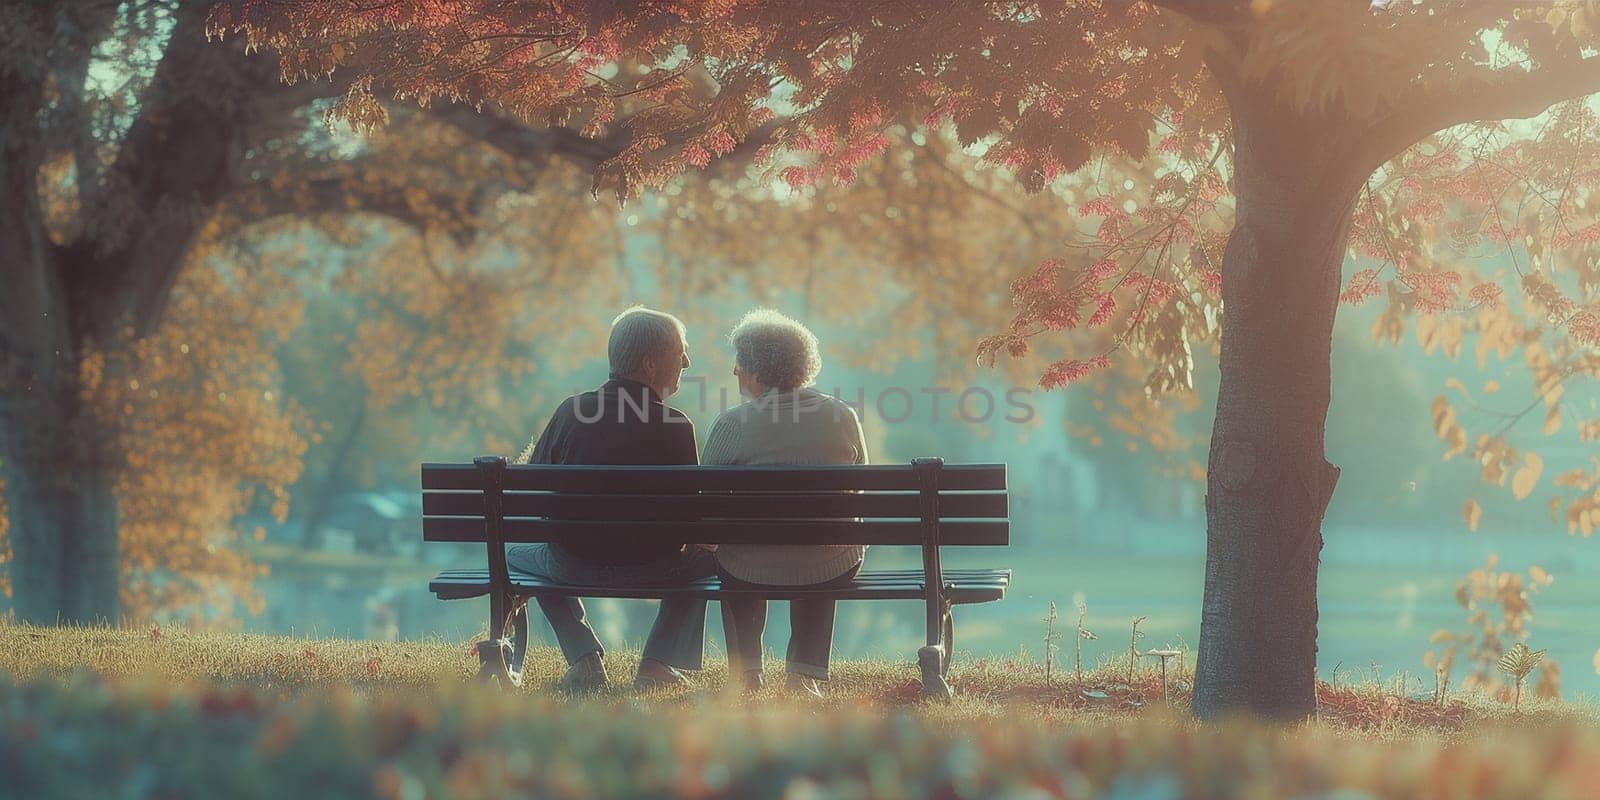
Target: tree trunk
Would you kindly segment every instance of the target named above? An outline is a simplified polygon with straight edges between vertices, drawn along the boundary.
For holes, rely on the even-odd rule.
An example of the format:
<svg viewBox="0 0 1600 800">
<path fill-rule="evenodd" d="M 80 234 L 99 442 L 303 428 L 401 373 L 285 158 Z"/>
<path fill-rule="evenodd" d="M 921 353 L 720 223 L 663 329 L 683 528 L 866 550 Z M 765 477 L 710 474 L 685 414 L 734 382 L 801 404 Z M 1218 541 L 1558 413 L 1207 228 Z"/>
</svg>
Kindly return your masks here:
<svg viewBox="0 0 1600 800">
<path fill-rule="evenodd" d="M 114 489 L 116 465 L 101 446 L 111 437 L 102 431 L 93 410 L 85 406 L 75 374 L 59 374 L 54 386 L 32 386 L 30 402 L 8 403 L 0 420 L 0 457 L 10 521 L 8 535 L 14 555 L 10 567 L 15 612 L 21 621 L 37 624 L 78 623 L 117 623 L 119 611 L 120 571 L 117 500 Z"/>
<path fill-rule="evenodd" d="M 1317 582 L 1322 520 L 1340 471 L 1325 459 L 1324 434 L 1330 395 L 1332 334 L 1352 205 L 1371 169 L 1350 156 L 1359 141 L 1347 119 L 1309 118 L 1272 101 L 1274 93 L 1260 89 L 1233 93 L 1237 221 L 1223 263 L 1223 321 L 1218 402 L 1209 462 L 1206 508 L 1208 528 L 1206 574 L 1193 709 L 1204 720 L 1239 712 L 1280 720 L 1300 720 L 1315 712 Z"/>
<path fill-rule="evenodd" d="M 8 99 L 0 118 L 0 286 L 0 405 L 0 476 L 4 481 L 12 562 L 8 566 L 17 618 L 34 623 L 117 621 L 118 578 L 116 504 L 113 492 L 114 466 L 103 454 L 104 437 L 80 389 L 81 336 L 63 267 L 67 255 L 48 236 L 37 192 L 38 169 L 43 160 L 45 141 L 35 126 L 43 104 L 45 76 L 34 62 L 31 69 L 0 69 L 0 88 Z"/>
</svg>

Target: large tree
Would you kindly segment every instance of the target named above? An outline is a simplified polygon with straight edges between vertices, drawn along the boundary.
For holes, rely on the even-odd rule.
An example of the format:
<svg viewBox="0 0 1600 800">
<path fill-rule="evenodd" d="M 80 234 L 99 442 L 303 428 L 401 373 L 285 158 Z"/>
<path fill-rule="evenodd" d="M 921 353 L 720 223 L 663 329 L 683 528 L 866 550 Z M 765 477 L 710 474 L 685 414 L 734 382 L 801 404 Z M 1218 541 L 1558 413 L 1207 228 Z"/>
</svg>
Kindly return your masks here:
<svg viewBox="0 0 1600 800">
<path fill-rule="evenodd" d="M 1118 326 L 1108 349 L 1049 364 L 1041 383 L 1058 386 L 1100 369 L 1114 349 L 1152 357 L 1151 390 L 1185 381 L 1190 340 L 1211 335 L 1222 312 L 1219 388 L 1207 476 L 1208 552 L 1195 707 L 1204 718 L 1242 709 L 1280 718 L 1302 718 L 1314 709 L 1317 565 L 1323 515 L 1340 473 L 1323 455 L 1336 305 L 1387 293 L 1393 307 L 1379 333 L 1414 311 L 1432 328 L 1468 326 L 1490 350 L 1549 340 L 1531 351 L 1546 382 L 1597 371 L 1593 226 L 1582 220 L 1596 176 L 1582 158 L 1596 143 L 1595 115 L 1585 103 L 1550 106 L 1600 90 L 1593 3 L 1422 2 L 1373 4 L 1367 0 L 1114 0 L 1079 2 L 559 2 L 528 1 L 433 4 L 226 3 L 215 19 L 280 52 L 287 77 L 319 76 L 339 67 L 354 84 L 343 109 L 353 121 L 373 121 L 377 90 L 428 102 L 489 103 L 528 122 L 580 123 L 587 134 L 623 137 L 621 153 L 597 169 L 596 185 L 626 198 L 708 163 L 772 124 L 771 172 L 796 191 L 854 176 L 888 146 L 892 125 L 953 126 L 957 137 L 1037 190 L 1071 174 L 1122 175 L 1110 166 L 1132 158 L 1152 164 L 1153 180 L 1107 183 L 1078 198 L 1078 214 L 1101 220 L 1092 240 L 1042 264 L 1013 285 L 1020 311 L 1006 331 L 980 343 L 981 354 L 1026 353 L 1037 334 L 1084 326 Z M 1516 262 L 1525 313 L 1508 322 L 1493 273 L 1462 296 L 1462 243 L 1500 248 Z M 1515 492 L 1537 480 L 1539 463 L 1487 434 L 1476 444 L 1480 460 L 1516 470 Z M 1387 263 L 1344 282 L 1340 270 L 1350 251 Z M 1585 525 L 1600 499 L 1585 495 L 1568 509 Z M 618 85 L 649 103 L 619 112 Z M 1441 411 L 1441 436 L 1465 439 L 1453 416 Z M 1498 124 L 1538 116 L 1538 124 Z"/>
<path fill-rule="evenodd" d="M 273 59 L 206 39 L 207 1 L 19 3 L 0 6 L 0 94 L 0 284 L 0 478 L 9 588 L 18 618 L 36 623 L 115 621 L 124 602 L 141 614 L 166 606 L 223 602 L 255 570 L 211 538 L 247 507 L 257 487 L 273 491 L 281 514 L 285 488 L 298 477 L 305 437 L 294 406 L 271 392 L 274 342 L 297 320 L 297 287 L 285 282 L 281 239 L 306 221 L 350 236 L 349 220 L 379 218 L 460 249 L 487 247 L 484 226 L 496 222 L 496 200 L 537 186 L 547 166 L 568 161 L 589 168 L 616 153 L 615 146 L 557 129 L 541 130 L 456 108 L 396 129 L 415 134 L 345 152 L 324 134 L 313 105 L 344 90 L 340 83 L 283 85 Z M 439 289 L 470 304 L 494 293 L 492 277 Z M 553 193 L 582 196 L 580 185 L 567 182 Z"/>
</svg>

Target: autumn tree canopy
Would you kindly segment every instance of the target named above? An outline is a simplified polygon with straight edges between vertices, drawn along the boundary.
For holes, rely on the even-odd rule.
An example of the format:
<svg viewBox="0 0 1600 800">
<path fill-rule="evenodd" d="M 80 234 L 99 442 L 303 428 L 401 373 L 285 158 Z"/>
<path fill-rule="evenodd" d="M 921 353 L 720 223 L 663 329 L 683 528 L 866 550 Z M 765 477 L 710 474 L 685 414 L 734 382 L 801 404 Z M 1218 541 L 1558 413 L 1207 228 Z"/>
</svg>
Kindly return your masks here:
<svg viewBox="0 0 1600 800">
<path fill-rule="evenodd" d="M 246 54 L 239 40 L 206 41 L 207 2 L 153 2 L 0 9 L 7 41 L 22 43 L 0 59 L 19 92 L 6 128 L 16 213 L 5 218 L 7 292 L 0 303 L 0 557 L 19 617 L 39 622 L 146 617 L 156 611 L 198 616 L 260 604 L 249 583 L 261 569 L 241 554 L 234 520 L 251 509 L 296 513 L 314 524 L 332 494 L 384 462 L 401 463 L 439 445 L 409 436 L 407 412 L 450 418 L 446 434 L 513 451 L 537 414 L 531 399 L 504 394 L 523 377 L 596 351 L 586 308 L 641 300 L 622 262 L 627 239 L 648 242 L 661 304 L 737 289 L 770 299 L 793 296 L 824 318 L 853 319 L 871 304 L 883 277 L 858 268 L 872 262 L 905 287 L 892 312 L 933 331 L 932 342 L 885 323 L 897 353 L 932 344 L 936 353 L 960 353 L 975 336 L 1004 323 L 1009 293 L 982 278 L 990 270 L 1042 258 L 1073 223 L 1048 216 L 1049 200 L 1019 196 L 1006 175 L 974 170 L 977 161 L 941 138 L 893 130 L 894 150 L 849 192 L 817 197 L 775 193 L 745 167 L 754 145 L 671 187 L 656 208 L 596 203 L 589 192 L 593 168 L 618 154 L 623 136 L 590 137 L 457 105 L 369 107 L 389 123 L 368 137 L 326 127 L 320 111 L 352 85 L 344 79 L 285 85 L 266 56 Z M 982 223 L 996 208 L 1032 230 L 1023 237 Z M 851 285 L 858 304 L 819 296 L 820 285 Z M 866 348 L 843 356 L 860 364 L 883 355 Z M 781 281 L 762 267 L 782 262 Z"/>
<path fill-rule="evenodd" d="M 981 358 L 1025 355 L 1044 335 L 1085 328 L 1109 330 L 1105 346 L 1048 363 L 1040 382 L 1057 387 L 1103 369 L 1118 352 L 1151 359 L 1146 385 L 1153 394 L 1184 386 L 1192 342 L 1220 339 L 1221 382 L 1208 471 L 1208 565 L 1195 707 L 1205 717 L 1240 708 L 1292 718 L 1312 709 L 1316 643 L 1315 578 L 1321 519 L 1339 473 L 1323 456 L 1332 323 L 1337 303 L 1380 299 L 1389 305 L 1376 335 L 1393 338 L 1414 319 L 1425 340 L 1452 351 L 1469 337 L 1484 357 L 1522 355 L 1540 376 L 1536 406 L 1558 407 L 1562 382 L 1600 370 L 1593 218 L 1595 113 L 1581 97 L 1600 89 L 1593 2 L 1514 3 L 1425 0 L 1376 8 L 1366 0 L 1105 0 L 1098 2 L 829 3 L 722 0 L 627 3 L 526 1 L 431 4 L 223 3 L 213 25 L 278 52 L 287 79 L 341 75 L 352 84 L 336 114 L 361 125 L 382 122 L 379 96 L 486 107 L 532 124 L 569 124 L 622 146 L 595 171 L 595 187 L 626 200 L 756 140 L 769 176 L 803 195 L 856 179 L 878 161 L 894 130 L 945 131 L 1033 191 L 1093 176 L 1068 211 L 1093 221 L 1089 235 L 1060 242 L 1057 257 L 1005 269 L 1017 309 L 1012 323 L 977 344 Z M 1491 432 L 1469 433 L 1447 399 L 1438 411 L 1438 434 L 1524 495 L 1540 480 L 1541 461 Z M 1595 471 L 1563 476 L 1569 524 L 1587 531 L 1600 511 Z M 1350 255 L 1372 264 L 1346 283 L 1340 269 Z M 1117 164 L 1140 161 L 1147 175 L 1123 180 Z M 1592 438 L 1595 429 L 1584 420 L 1566 429 Z"/>
</svg>

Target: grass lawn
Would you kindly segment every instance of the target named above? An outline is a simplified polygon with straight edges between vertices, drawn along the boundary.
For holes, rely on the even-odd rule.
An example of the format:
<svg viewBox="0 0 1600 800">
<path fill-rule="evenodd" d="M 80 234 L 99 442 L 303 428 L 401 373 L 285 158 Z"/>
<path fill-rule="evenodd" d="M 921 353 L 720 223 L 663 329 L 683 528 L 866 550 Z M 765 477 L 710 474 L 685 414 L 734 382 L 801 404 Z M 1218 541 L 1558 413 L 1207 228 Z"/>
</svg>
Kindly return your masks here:
<svg viewBox="0 0 1600 800">
<path fill-rule="evenodd" d="M 1177 676 L 1172 709 L 1162 703 L 1159 676 L 1146 669 L 1127 685 L 1124 665 L 1106 664 L 1087 675 L 1082 693 L 1070 673 L 1047 678 L 1038 662 L 988 659 L 957 665 L 951 672 L 959 697 L 949 704 L 921 702 L 912 665 L 870 661 L 839 664 L 826 701 L 807 703 L 772 689 L 752 698 L 724 692 L 725 672 L 713 663 L 690 691 L 637 693 L 621 679 L 608 693 L 578 700 L 551 691 L 562 664 L 554 651 L 535 650 L 522 689 L 495 692 L 474 684 L 470 642 L 382 643 L 145 629 L 43 629 L 0 624 L 0 795 L 23 797 L 490 797 L 508 793 L 546 797 L 1119 797 L 1591 797 L 1600 782 L 1600 713 L 1588 706 L 1536 705 L 1518 713 L 1465 696 L 1437 706 L 1386 695 L 1370 685 L 1322 687 L 1319 720 L 1291 728 L 1246 724 L 1200 727 L 1185 717 L 1187 676 Z M 637 655 L 618 652 L 607 659 L 613 678 L 629 678 Z"/>
</svg>

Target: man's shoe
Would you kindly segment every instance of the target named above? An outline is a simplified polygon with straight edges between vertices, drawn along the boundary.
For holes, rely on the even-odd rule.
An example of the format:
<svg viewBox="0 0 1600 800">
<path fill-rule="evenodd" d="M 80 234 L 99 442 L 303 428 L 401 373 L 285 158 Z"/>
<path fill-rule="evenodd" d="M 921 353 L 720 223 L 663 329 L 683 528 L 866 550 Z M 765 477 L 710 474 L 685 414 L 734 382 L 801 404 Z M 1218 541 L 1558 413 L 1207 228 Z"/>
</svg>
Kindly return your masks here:
<svg viewBox="0 0 1600 800">
<path fill-rule="evenodd" d="M 764 687 L 764 679 L 762 671 L 758 670 L 752 670 L 744 673 L 743 678 L 743 692 L 746 694 L 755 694 L 760 692 Z"/>
<path fill-rule="evenodd" d="M 651 659 L 645 659 L 640 662 L 635 681 L 635 688 L 644 690 L 692 687 L 692 682 L 680 671 L 664 663 Z"/>
<path fill-rule="evenodd" d="M 822 699 L 823 695 L 819 681 L 808 676 L 790 673 L 786 682 L 786 688 L 789 693 L 809 700 Z"/>
<path fill-rule="evenodd" d="M 569 666 L 557 684 L 559 690 L 575 693 L 590 693 L 600 691 L 607 687 L 608 680 L 603 661 L 599 653 L 590 653 Z"/>
</svg>

